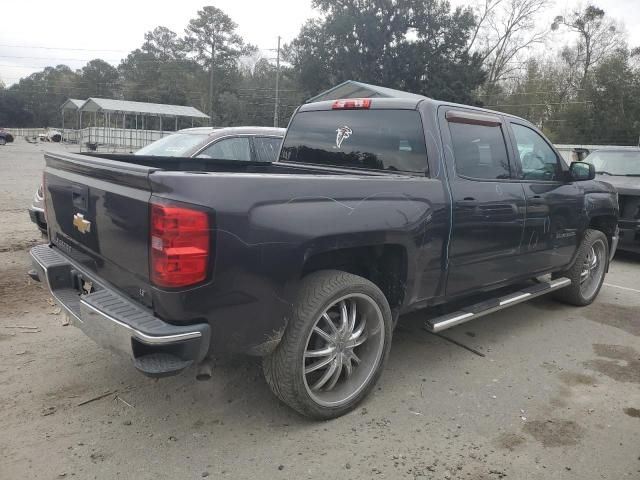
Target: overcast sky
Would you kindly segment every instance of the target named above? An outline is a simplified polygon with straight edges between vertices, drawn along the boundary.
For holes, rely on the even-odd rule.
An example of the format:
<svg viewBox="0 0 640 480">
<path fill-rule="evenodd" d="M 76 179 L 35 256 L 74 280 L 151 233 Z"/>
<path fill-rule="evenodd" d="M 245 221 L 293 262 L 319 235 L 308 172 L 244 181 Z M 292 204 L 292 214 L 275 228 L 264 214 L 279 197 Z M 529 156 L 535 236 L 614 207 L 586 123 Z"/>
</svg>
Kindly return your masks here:
<svg viewBox="0 0 640 480">
<path fill-rule="evenodd" d="M 213 4 L 229 14 L 239 26 L 239 31 L 245 40 L 263 49 L 266 56 L 274 54 L 265 49 L 275 48 L 278 34 L 286 42 L 295 37 L 304 21 L 313 15 L 309 0 L 208 0 L 181 0 L 177 2 L 162 2 L 111 0 L 103 2 L 68 0 L 45 1 L 17 0 L 4 4 L 0 32 L 0 79 L 7 85 L 48 65 L 66 64 L 73 68 L 80 68 L 90 59 L 100 57 L 115 65 L 129 52 L 142 44 L 144 33 L 162 24 L 181 35 L 187 23 L 203 5 Z M 630 46 L 640 46 L 640 15 L 639 0 L 594 0 L 609 14 L 627 25 L 628 38 Z M 540 22 L 548 25 L 554 16 L 582 2 L 575 0 L 557 0 Z M 453 5 L 468 4 L 475 0 L 452 0 Z M 550 37 L 549 45 L 556 43 Z"/>
</svg>

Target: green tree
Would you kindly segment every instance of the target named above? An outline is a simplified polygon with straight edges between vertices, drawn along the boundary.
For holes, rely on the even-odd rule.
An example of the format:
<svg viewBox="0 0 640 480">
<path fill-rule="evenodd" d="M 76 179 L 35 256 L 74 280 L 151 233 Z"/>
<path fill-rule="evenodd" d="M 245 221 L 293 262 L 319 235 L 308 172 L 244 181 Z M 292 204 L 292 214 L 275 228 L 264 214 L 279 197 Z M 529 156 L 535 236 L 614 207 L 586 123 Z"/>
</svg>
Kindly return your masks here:
<svg viewBox="0 0 640 480">
<path fill-rule="evenodd" d="M 589 5 L 583 10 L 575 10 L 564 16 L 557 16 L 552 24 L 552 30 L 558 30 L 562 25 L 578 35 L 578 40 L 574 47 L 576 60 L 582 65 L 582 74 L 579 87 L 585 88 L 591 68 L 596 65 L 611 53 L 622 46 L 619 30 L 615 22 L 605 15 L 605 11 L 594 5 Z"/>
<path fill-rule="evenodd" d="M 141 48 L 142 51 L 151 55 L 155 58 L 161 60 L 175 60 L 183 58 L 185 55 L 183 42 L 176 33 L 164 26 L 160 26 L 145 34 L 145 41 Z"/>
<path fill-rule="evenodd" d="M 276 67 L 265 58 L 261 58 L 252 66 L 241 66 L 241 80 L 236 93 L 241 103 L 243 115 L 237 124 L 272 126 L 275 106 L 275 89 Z M 297 83 L 295 74 L 291 67 L 285 65 L 281 65 L 279 84 L 279 125 L 286 125 L 292 113 L 305 99 Z"/>
<path fill-rule="evenodd" d="M 541 28 L 538 19 L 549 4 L 549 0 L 485 0 L 481 7 L 476 9 L 477 24 L 468 46 L 469 50 L 478 52 L 488 73 L 481 90 L 483 100 L 490 104 L 495 101 L 495 95 L 503 89 L 504 82 L 517 75 L 521 70 L 519 60 L 525 57 L 531 47 L 542 42 L 547 32 Z"/>
<path fill-rule="evenodd" d="M 0 88 L 0 127 L 28 127 L 34 125 L 34 117 L 33 112 L 27 110 L 26 104 L 16 90 L 11 88 Z"/>
<path fill-rule="evenodd" d="M 95 59 L 88 62 L 81 70 L 81 80 L 80 78 L 81 89 L 84 93 L 83 97 L 114 98 L 119 90 L 119 77 L 118 70 L 110 64 L 101 59 Z"/>
<path fill-rule="evenodd" d="M 592 112 L 588 135 L 591 142 L 597 144 L 605 143 L 612 144 L 637 144 L 640 133 L 640 72 L 632 67 L 630 52 L 626 49 L 619 49 L 602 60 L 593 70 L 589 92 L 590 108 Z"/>
<path fill-rule="evenodd" d="M 125 98 L 138 101 L 184 105 L 189 104 L 204 109 L 202 86 L 206 83 L 206 77 L 201 67 L 193 60 L 186 58 L 185 44 L 176 33 L 165 27 L 158 27 L 144 35 L 145 41 L 141 47 L 131 52 L 121 63 L 118 68 L 122 84 L 122 90 Z"/>
<path fill-rule="evenodd" d="M 237 63 L 239 58 L 255 49 L 245 44 L 242 38 L 236 33 L 237 25 L 230 17 L 217 7 L 206 6 L 198 12 L 198 16 L 190 21 L 185 31 L 186 35 L 184 40 L 186 49 L 198 63 L 208 70 L 209 78 L 208 112 L 213 123 L 215 119 L 215 100 L 217 95 L 225 90 L 225 81 L 229 81 L 231 77 L 237 77 Z"/>
<path fill-rule="evenodd" d="M 17 115 L 21 118 L 25 118 L 24 111 L 28 113 L 34 123 L 30 126 L 42 127 L 59 125 L 61 121 L 59 108 L 66 99 L 79 93 L 80 76 L 65 65 L 59 65 L 55 67 L 47 67 L 41 71 L 32 74 L 10 87 L 7 91 L 12 97 L 11 104 L 18 108 Z M 12 126 L 13 122 L 7 124 Z"/>
<path fill-rule="evenodd" d="M 480 57 L 466 48 L 475 23 L 472 10 L 459 8 L 452 11 L 448 2 L 439 0 L 314 0 L 312 5 L 321 11 L 322 19 L 310 20 L 304 25 L 299 35 L 285 49 L 286 57 L 299 73 L 299 81 L 306 95 L 310 96 L 336 84 L 349 79 L 412 91 L 443 99 L 472 102 L 472 92 L 484 79 Z"/>
<path fill-rule="evenodd" d="M 124 98 L 131 100 L 147 102 L 158 102 L 158 98 L 160 71 L 160 65 L 154 55 L 140 49 L 136 49 L 130 53 L 122 61 L 118 67 L 121 80 L 121 85 Z"/>
</svg>

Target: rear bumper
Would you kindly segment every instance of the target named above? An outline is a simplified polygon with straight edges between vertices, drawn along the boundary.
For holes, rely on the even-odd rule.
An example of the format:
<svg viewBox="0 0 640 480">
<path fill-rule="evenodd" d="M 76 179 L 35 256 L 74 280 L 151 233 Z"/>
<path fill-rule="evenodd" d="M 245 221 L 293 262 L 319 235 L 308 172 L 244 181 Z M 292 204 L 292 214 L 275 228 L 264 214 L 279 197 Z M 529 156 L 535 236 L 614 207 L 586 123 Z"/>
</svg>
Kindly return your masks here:
<svg viewBox="0 0 640 480">
<path fill-rule="evenodd" d="M 55 301 L 67 312 L 73 323 L 98 344 L 132 360 L 135 367 L 148 376 L 158 377 L 176 374 L 193 364 L 202 361 L 207 354 L 210 342 L 210 328 L 208 324 L 184 325 L 172 325 L 156 317 L 148 310 L 130 300 L 89 273 L 54 247 L 47 245 L 40 245 L 30 249 L 34 271 L 29 273 L 47 285 Z M 87 293 L 82 287 L 88 287 L 92 293 Z"/>
</svg>

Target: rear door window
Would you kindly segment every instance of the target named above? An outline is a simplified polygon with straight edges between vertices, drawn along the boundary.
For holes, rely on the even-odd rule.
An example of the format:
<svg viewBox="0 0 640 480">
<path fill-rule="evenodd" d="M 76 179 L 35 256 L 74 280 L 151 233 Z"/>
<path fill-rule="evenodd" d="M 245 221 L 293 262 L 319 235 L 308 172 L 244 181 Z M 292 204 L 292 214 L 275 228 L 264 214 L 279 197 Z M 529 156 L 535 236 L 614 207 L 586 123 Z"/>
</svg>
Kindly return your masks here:
<svg viewBox="0 0 640 480">
<path fill-rule="evenodd" d="M 467 123 L 456 123 L 450 122 L 449 126 L 453 145 L 456 172 L 461 176 L 477 179 L 493 180 L 498 179 L 508 179 L 512 176 L 504 137 L 501 126 L 476 125 Z"/>
<path fill-rule="evenodd" d="M 224 160 L 251 161 L 251 153 L 249 139 L 246 137 L 234 137 L 220 140 L 215 143 L 197 155 L 197 158 L 208 158 Z"/>
<path fill-rule="evenodd" d="M 281 161 L 392 171 L 426 174 L 428 168 L 425 141 L 422 123 L 419 113 L 413 110 L 333 110 L 331 111 L 315 111 L 298 113 L 292 121 L 287 131 L 280 157 Z"/>
<path fill-rule="evenodd" d="M 282 138 L 266 137 L 254 137 L 254 145 L 257 161 L 266 162 L 275 162 L 282 142 Z"/>
</svg>

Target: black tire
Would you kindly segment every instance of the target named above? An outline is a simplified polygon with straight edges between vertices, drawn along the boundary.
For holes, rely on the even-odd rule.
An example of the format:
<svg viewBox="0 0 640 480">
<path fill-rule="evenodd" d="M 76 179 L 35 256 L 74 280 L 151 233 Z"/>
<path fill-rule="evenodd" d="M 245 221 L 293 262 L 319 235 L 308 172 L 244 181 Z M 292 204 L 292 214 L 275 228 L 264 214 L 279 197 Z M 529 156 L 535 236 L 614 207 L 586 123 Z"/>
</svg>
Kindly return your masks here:
<svg viewBox="0 0 640 480">
<path fill-rule="evenodd" d="M 5 145 L 7 143 L 5 138 L 4 137 L 0 137 L 0 145 Z"/>
<path fill-rule="evenodd" d="M 588 229 L 585 234 L 583 240 L 578 249 L 575 261 L 571 268 L 566 271 L 557 273 L 553 275 L 554 278 L 563 277 L 569 278 L 572 282 L 570 286 L 566 287 L 555 292 L 554 297 L 559 300 L 566 303 L 577 306 L 585 306 L 590 304 L 594 301 L 598 294 L 604 281 L 605 275 L 608 270 L 609 262 L 609 245 L 608 240 L 605 234 L 598 230 Z M 601 250 L 599 262 L 598 278 L 593 278 L 594 282 L 589 289 L 585 289 L 581 281 L 587 259 L 594 246 Z"/>
<path fill-rule="evenodd" d="M 391 346 L 392 328 L 392 314 L 386 297 L 376 285 L 364 278 L 340 271 L 325 270 L 310 274 L 302 280 L 290 320 L 280 344 L 272 354 L 264 358 L 263 369 L 267 381 L 271 389 L 280 400 L 301 414 L 314 419 L 324 420 L 338 417 L 352 410 L 365 398 L 375 385 L 381 374 Z M 374 342 L 366 349 L 376 349 L 377 360 L 369 362 L 369 366 L 359 360 L 355 367 L 349 362 L 349 375 L 338 373 L 339 382 L 351 382 L 344 388 L 354 388 L 353 392 L 342 403 L 327 405 L 314 398 L 313 388 L 308 385 L 305 369 L 310 364 L 305 364 L 305 354 L 312 338 L 312 333 L 323 315 L 346 297 L 345 301 L 362 300 L 368 302 L 375 313 L 375 321 L 382 327 L 372 330 L 376 336 L 382 334 L 382 338 L 373 338 L 368 331 L 364 342 Z M 361 384 L 355 380 L 359 368 L 369 372 Z M 374 320 L 366 320 L 367 328 Z M 342 384 L 336 384 L 337 388 Z"/>
</svg>

